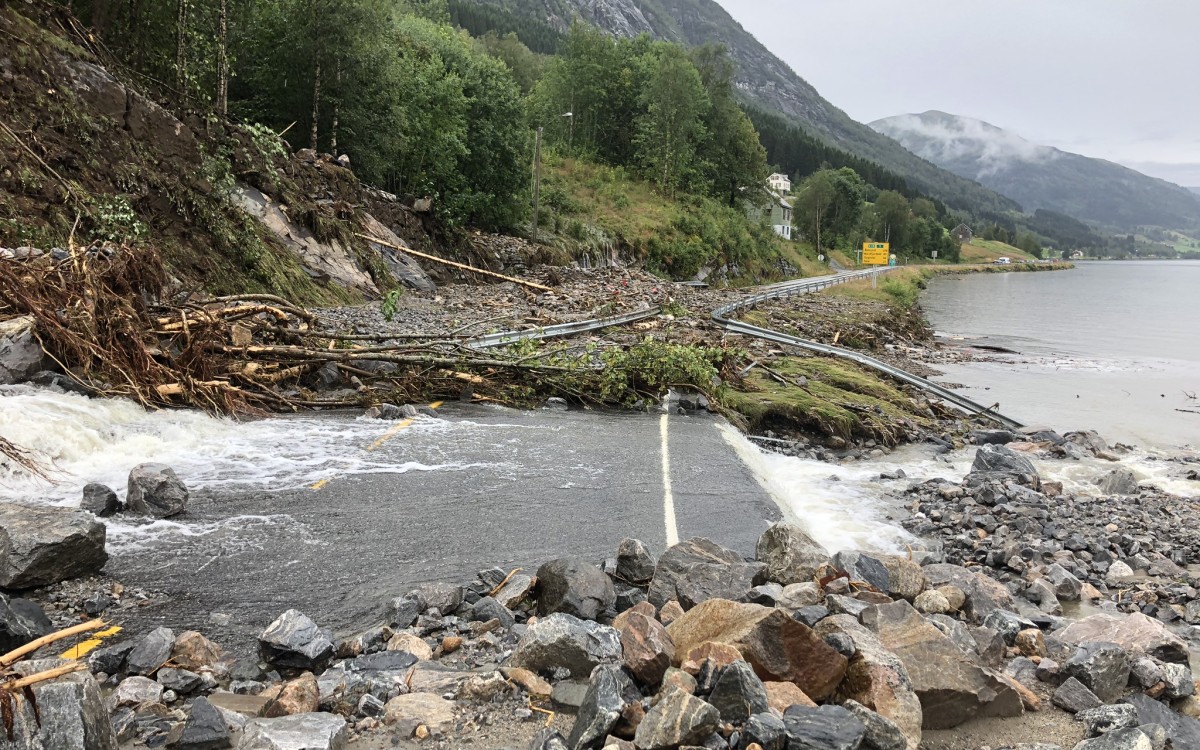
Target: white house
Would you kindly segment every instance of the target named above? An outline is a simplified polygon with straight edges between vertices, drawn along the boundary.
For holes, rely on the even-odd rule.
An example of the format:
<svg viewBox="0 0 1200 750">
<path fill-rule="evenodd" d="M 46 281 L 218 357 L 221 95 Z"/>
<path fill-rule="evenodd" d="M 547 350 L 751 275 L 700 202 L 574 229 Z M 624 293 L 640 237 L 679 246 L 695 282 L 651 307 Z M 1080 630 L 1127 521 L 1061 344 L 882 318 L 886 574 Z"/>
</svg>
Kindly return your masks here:
<svg viewBox="0 0 1200 750">
<path fill-rule="evenodd" d="M 776 234 L 788 240 L 792 240 L 792 215 L 793 209 L 791 204 L 785 198 L 779 197 L 772 202 L 771 221 L 772 227 Z"/>
<path fill-rule="evenodd" d="M 779 195 L 788 195 L 791 191 L 791 180 L 786 174 L 774 173 L 768 177 L 768 186 L 773 192 Z"/>
</svg>

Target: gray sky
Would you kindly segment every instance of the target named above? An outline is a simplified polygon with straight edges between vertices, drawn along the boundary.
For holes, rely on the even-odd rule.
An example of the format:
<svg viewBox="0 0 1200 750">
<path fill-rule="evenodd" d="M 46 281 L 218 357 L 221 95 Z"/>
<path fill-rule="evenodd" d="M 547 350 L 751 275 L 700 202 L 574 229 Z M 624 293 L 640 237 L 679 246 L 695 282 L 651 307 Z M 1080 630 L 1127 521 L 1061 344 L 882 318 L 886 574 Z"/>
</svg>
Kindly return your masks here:
<svg viewBox="0 0 1200 750">
<path fill-rule="evenodd" d="M 933 109 L 979 118 L 1039 143 L 1118 162 L 1180 184 L 1200 186 L 1200 3 L 1196 0 L 717 0 L 731 15 L 835 105 L 860 122 Z"/>
</svg>

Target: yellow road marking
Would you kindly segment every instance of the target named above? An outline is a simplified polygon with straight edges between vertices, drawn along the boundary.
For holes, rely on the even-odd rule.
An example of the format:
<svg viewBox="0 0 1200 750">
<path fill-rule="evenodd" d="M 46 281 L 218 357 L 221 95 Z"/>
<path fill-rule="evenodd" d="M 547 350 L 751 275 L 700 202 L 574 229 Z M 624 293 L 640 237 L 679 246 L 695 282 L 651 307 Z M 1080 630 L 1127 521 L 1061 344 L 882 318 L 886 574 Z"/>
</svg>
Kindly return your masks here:
<svg viewBox="0 0 1200 750">
<path fill-rule="evenodd" d="M 113 627 L 100 631 L 94 633 L 92 638 L 81 642 L 61 654 L 61 658 L 68 659 L 77 659 L 84 656 L 102 644 L 103 639 L 114 635 L 122 631 L 121 626 L 113 626 Z"/>
<path fill-rule="evenodd" d="M 435 401 L 428 406 L 431 408 L 436 409 L 443 405 L 444 401 Z"/>
<path fill-rule="evenodd" d="M 411 425 L 415 420 L 411 418 L 407 418 L 397 423 L 378 439 L 364 450 L 369 452 L 374 451 L 400 432 Z M 310 489 L 316 491 L 321 489 L 327 485 L 331 480 L 331 478 L 324 478 L 310 485 Z M 428 406 L 435 409 L 443 405 L 444 401 L 435 401 Z"/>
<path fill-rule="evenodd" d="M 324 478 L 311 485 L 311 490 L 319 490 L 329 483 L 330 479 L 328 478 Z"/>
</svg>

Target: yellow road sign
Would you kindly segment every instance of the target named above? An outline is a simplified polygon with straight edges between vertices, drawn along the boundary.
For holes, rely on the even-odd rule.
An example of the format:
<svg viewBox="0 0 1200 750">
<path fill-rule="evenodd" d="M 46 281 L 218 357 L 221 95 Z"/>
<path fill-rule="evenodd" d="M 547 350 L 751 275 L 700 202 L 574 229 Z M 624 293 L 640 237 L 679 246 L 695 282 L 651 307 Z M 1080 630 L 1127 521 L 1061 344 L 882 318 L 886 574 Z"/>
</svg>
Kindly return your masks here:
<svg viewBox="0 0 1200 750">
<path fill-rule="evenodd" d="M 863 243 L 862 262 L 865 265 L 888 265 L 890 252 L 890 243 Z"/>
</svg>

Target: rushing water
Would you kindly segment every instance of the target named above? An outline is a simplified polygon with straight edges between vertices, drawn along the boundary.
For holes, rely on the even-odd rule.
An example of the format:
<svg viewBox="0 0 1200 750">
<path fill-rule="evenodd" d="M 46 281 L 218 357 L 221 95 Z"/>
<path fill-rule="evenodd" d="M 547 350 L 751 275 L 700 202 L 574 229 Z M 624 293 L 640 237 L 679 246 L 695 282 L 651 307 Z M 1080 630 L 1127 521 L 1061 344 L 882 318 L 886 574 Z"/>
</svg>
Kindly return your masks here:
<svg viewBox="0 0 1200 750">
<path fill-rule="evenodd" d="M 979 343 L 1012 349 L 1018 354 L 988 357 L 986 361 L 943 367 L 946 381 L 965 385 L 964 394 L 985 404 L 999 403 L 1001 411 L 1023 422 L 1061 429 L 1095 429 L 1111 441 L 1118 440 L 1163 449 L 1200 445 L 1200 317 L 1200 261 L 1081 262 L 1075 270 L 1049 273 L 980 274 L 934 278 L 922 299 L 929 320 L 939 334 L 968 344 Z"/>
</svg>

